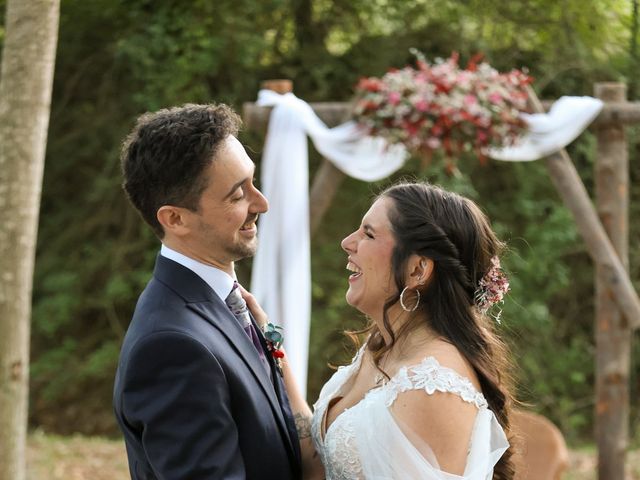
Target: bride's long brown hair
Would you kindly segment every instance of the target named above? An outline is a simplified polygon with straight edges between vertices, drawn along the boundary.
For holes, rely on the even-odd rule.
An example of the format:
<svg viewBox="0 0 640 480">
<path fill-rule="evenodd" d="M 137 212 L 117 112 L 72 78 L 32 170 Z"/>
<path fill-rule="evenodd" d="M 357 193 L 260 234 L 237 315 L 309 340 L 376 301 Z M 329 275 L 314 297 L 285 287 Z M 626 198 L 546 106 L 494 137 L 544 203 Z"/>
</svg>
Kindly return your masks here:
<svg viewBox="0 0 640 480">
<path fill-rule="evenodd" d="M 474 303 L 475 292 L 480 280 L 491 267 L 491 259 L 503 250 L 504 245 L 494 234 L 486 217 L 475 203 L 464 197 L 426 183 L 400 183 L 385 190 L 378 198 L 390 198 L 392 202 L 388 215 L 395 241 L 392 257 L 392 272 L 398 292 L 403 290 L 407 260 L 414 253 L 434 260 L 433 278 L 421 292 L 419 310 L 394 334 L 389 322 L 388 309 L 399 301 L 399 293 L 387 299 L 383 312 L 383 324 L 392 341 L 385 343 L 378 327 L 373 323 L 363 331 L 350 333 L 369 333 L 369 339 L 367 346 L 378 369 L 382 356 L 392 348 L 396 341 L 408 335 L 427 319 L 430 329 L 457 348 L 474 369 L 489 406 L 509 437 L 509 410 L 513 402 L 511 369 L 507 347 L 495 333 L 495 320 L 479 312 Z M 510 447 L 495 466 L 493 480 L 511 480 L 514 475 Z"/>
</svg>

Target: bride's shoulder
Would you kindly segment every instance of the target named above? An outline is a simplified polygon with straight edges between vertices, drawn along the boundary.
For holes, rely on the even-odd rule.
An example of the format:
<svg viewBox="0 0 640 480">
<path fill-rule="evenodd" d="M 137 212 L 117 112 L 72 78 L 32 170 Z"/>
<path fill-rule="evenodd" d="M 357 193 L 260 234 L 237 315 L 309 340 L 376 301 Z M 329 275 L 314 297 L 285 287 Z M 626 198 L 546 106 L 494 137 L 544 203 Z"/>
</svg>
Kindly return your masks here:
<svg viewBox="0 0 640 480">
<path fill-rule="evenodd" d="M 393 412 L 394 418 L 405 434 L 415 446 L 428 445 L 444 471 L 462 475 L 466 461 L 467 450 L 478 411 L 486 402 L 480 391 L 477 378 L 471 366 L 455 347 L 444 341 L 415 353 L 410 366 L 403 367 L 392 384 L 393 400 L 389 406 Z"/>
</svg>

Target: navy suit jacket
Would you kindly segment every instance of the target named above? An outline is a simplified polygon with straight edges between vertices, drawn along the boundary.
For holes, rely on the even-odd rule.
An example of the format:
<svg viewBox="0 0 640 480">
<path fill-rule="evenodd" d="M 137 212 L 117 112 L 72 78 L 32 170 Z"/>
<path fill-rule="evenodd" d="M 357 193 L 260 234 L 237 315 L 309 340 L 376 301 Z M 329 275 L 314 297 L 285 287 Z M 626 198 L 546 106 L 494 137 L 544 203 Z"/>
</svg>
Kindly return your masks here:
<svg viewBox="0 0 640 480">
<path fill-rule="evenodd" d="M 268 376 L 251 341 L 226 305 L 200 277 L 183 266 L 158 254 L 153 277 L 140 297 L 122 347 L 114 388 L 114 410 L 125 440 L 131 476 L 133 480 L 296 479 L 301 477 L 300 454 L 297 434 L 282 379 L 269 354 L 273 381 Z"/>
</svg>

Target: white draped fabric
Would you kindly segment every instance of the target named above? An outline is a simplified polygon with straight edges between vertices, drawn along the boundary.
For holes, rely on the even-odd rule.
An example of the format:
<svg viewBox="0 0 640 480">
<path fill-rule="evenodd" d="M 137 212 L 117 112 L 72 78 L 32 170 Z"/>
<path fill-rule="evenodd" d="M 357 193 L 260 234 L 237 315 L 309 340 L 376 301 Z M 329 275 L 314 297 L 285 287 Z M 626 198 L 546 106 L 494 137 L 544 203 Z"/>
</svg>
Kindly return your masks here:
<svg viewBox="0 0 640 480">
<path fill-rule="evenodd" d="M 368 136 L 355 122 L 347 122 L 334 128 L 328 128 L 315 114 L 308 104 L 291 93 L 281 95 L 269 90 L 260 90 L 257 105 L 273 107 L 262 157 L 261 174 L 261 189 L 271 204 L 269 210 L 259 221 L 259 247 L 253 263 L 251 290 L 274 323 L 282 325 L 285 329 L 285 347 L 296 379 L 305 394 L 306 390 L 311 295 L 308 156 L 307 135 L 311 138 L 319 152 L 347 175 L 365 181 L 374 181 L 386 178 L 402 166 L 409 155 L 403 145 L 388 145 L 385 140 Z M 528 161 L 543 157 L 565 146 L 576 138 L 598 114 L 602 107 L 602 101 L 589 97 L 562 97 L 552 107 L 548 114 L 523 115 L 523 119 L 529 124 L 529 133 L 514 146 L 501 149 L 490 149 L 488 155 L 499 160 Z"/>
<path fill-rule="evenodd" d="M 603 106 L 603 101 L 592 97 L 578 97 L 564 96 L 557 100 L 546 114 L 529 114 L 523 113 L 519 116 L 527 123 L 527 133 L 512 146 L 498 149 L 490 149 L 488 155 L 494 159 L 506 161 L 533 161 L 549 155 L 563 148 L 574 140 L 597 117 Z"/>
<path fill-rule="evenodd" d="M 317 117 L 309 105 L 292 94 L 281 95 L 264 89 L 259 94 L 257 105 L 273 106 L 262 158 L 261 173 L 261 188 L 270 203 L 269 211 L 259 219 L 259 248 L 254 260 L 251 287 L 252 292 L 273 321 L 285 328 L 285 347 L 296 378 L 304 393 L 306 389 L 311 292 L 309 218 L 309 195 L 307 135 L 312 139 L 317 150 L 348 175 L 366 181 L 373 181 L 387 177 L 403 165 L 406 155 L 405 149 L 400 146 L 389 147 L 384 140 L 367 137 L 352 121 L 331 130 Z"/>
</svg>

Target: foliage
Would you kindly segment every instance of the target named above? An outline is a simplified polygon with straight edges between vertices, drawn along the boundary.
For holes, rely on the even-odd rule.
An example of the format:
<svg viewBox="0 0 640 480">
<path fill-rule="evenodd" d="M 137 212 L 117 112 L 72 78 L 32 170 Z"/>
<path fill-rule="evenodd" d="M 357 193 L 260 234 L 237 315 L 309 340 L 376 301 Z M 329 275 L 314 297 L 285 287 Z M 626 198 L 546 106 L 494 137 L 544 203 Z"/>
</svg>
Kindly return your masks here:
<svg viewBox="0 0 640 480">
<path fill-rule="evenodd" d="M 309 101 L 347 100 L 360 76 L 380 76 L 391 67 L 401 67 L 412 60 L 409 47 L 419 48 L 428 58 L 445 57 L 458 50 L 464 63 L 480 51 L 497 70 L 527 67 L 542 98 L 553 98 L 563 94 L 591 94 L 594 81 L 623 80 L 634 62 L 628 54 L 631 8 L 623 0 L 537 0 L 504 2 L 496 0 L 413 0 L 270 0 L 168 1 L 132 0 L 128 2 L 63 0 L 58 54 L 43 193 L 33 299 L 31 416 L 33 424 L 62 433 L 74 431 L 115 433 L 110 403 L 118 349 L 137 297 L 150 275 L 159 243 L 128 205 L 120 188 L 119 145 L 137 115 L 147 110 L 188 102 L 225 101 L 240 109 L 242 101 L 253 101 L 262 79 L 286 77 L 294 80 L 297 95 Z M 504 266 L 510 273 L 512 291 L 505 304 L 501 329 L 515 350 L 521 398 L 553 419 L 573 439 L 589 437 L 593 423 L 593 268 L 567 210 L 562 206 L 542 164 L 512 164 L 493 162 L 482 168 L 477 161 L 459 160 L 460 177 L 448 177 L 438 162 L 423 166 L 414 160 L 399 175 L 417 175 L 472 197 L 486 210 L 500 236 L 511 244 Z M 372 197 L 386 182 L 367 184 L 347 178 L 312 243 L 313 307 L 309 397 L 313 401 L 331 371 L 327 364 L 341 364 L 354 353 L 341 330 L 361 328 L 367 321 L 344 303 L 346 285 L 345 257 L 338 242 L 358 224 Z M 636 129 L 630 131 L 631 219 L 640 215 L 640 137 Z M 570 151 L 589 189 L 595 150 L 593 136 L 584 135 Z M 261 138 L 252 131 L 242 137 L 257 153 L 253 155 L 259 166 Z M 631 272 L 640 288 L 640 251 L 631 248 Z M 249 261 L 239 264 L 239 279 L 247 284 L 250 267 Z M 640 225 L 631 224 L 631 246 L 640 241 Z M 634 372 L 632 398 L 638 398 L 638 379 Z M 633 371 L 637 372 L 639 352 L 636 346 Z M 312 168 L 317 168 L 319 157 L 312 157 Z M 635 423 L 639 412 L 636 404 L 633 411 Z"/>
</svg>

